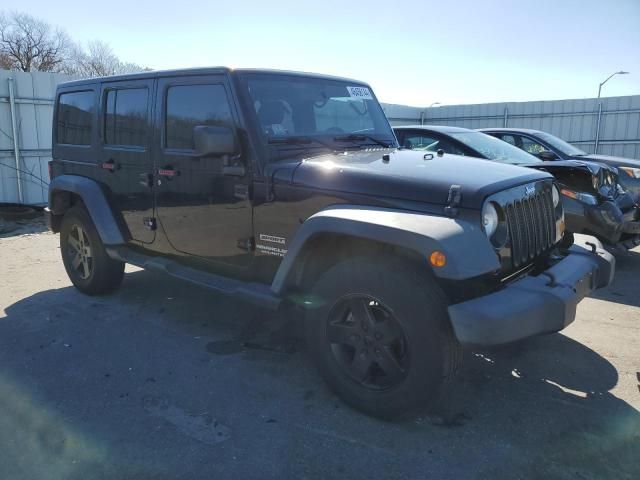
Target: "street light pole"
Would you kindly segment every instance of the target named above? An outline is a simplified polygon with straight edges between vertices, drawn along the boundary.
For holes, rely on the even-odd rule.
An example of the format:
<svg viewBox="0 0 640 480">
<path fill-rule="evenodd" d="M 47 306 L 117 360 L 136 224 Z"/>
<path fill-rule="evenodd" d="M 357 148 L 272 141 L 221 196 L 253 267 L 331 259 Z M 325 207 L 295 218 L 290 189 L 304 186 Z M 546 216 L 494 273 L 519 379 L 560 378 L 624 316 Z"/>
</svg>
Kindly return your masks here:
<svg viewBox="0 0 640 480">
<path fill-rule="evenodd" d="M 422 111 L 420 115 L 420 125 L 424 125 L 424 121 L 426 112 L 426 109 Z M 440 105 L 440 102 L 434 102 L 427 107 L 427 108 L 431 108 L 436 105 Z"/>
<path fill-rule="evenodd" d="M 594 149 L 594 153 L 598 153 L 599 142 L 600 130 L 601 126 L 602 108 L 602 104 L 600 100 L 602 86 L 614 76 L 616 75 L 629 74 L 629 72 L 625 71 L 619 71 L 613 73 L 602 82 L 599 84 L 598 95 L 597 100 L 598 98 L 598 112 L 595 143 Z"/>
<path fill-rule="evenodd" d="M 629 74 L 629 72 L 625 71 L 617 71 L 619 72 L 615 72 L 608 77 L 601 83 L 599 85 L 598 93 L 598 97 L 596 98 L 600 99 L 602 86 L 615 75 Z"/>
</svg>

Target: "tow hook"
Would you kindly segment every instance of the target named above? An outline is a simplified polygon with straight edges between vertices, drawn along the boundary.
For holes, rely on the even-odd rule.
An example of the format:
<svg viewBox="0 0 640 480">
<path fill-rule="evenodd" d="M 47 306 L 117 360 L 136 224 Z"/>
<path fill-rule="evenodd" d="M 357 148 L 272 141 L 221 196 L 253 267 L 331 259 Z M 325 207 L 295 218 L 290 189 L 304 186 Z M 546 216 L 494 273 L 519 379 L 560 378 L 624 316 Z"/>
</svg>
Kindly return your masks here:
<svg viewBox="0 0 640 480">
<path fill-rule="evenodd" d="M 597 247 L 594 243 L 590 242 L 585 242 L 585 244 L 591 247 L 591 250 L 593 254 L 596 254 L 597 252 Z"/>
<path fill-rule="evenodd" d="M 540 274 L 548 278 L 549 278 L 549 282 L 545 285 L 553 288 L 557 286 L 558 286 L 555 276 L 552 273 L 548 272 L 544 272 Z"/>
</svg>

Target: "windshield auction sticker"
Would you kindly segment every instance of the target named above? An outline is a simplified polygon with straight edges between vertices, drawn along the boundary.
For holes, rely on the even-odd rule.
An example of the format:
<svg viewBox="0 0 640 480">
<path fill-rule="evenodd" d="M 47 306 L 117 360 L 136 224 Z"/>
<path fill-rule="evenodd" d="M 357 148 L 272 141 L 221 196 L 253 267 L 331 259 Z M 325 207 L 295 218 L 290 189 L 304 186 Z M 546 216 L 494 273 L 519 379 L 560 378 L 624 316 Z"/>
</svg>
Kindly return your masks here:
<svg viewBox="0 0 640 480">
<path fill-rule="evenodd" d="M 373 98 L 369 89 L 365 87 L 356 87 L 346 86 L 349 93 L 350 97 L 362 99 L 367 100 L 372 100 Z"/>
</svg>

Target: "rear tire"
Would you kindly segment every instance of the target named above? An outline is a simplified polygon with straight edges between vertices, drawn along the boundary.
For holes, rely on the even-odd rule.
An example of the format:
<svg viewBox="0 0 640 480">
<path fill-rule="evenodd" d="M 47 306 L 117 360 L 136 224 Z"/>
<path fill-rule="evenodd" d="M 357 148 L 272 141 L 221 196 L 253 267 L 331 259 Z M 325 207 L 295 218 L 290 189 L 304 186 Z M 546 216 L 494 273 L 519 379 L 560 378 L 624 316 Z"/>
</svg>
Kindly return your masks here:
<svg viewBox="0 0 640 480">
<path fill-rule="evenodd" d="M 60 231 L 60 246 L 63 262 L 68 275 L 74 286 L 84 293 L 91 295 L 107 293 L 116 289 L 122 281 L 124 273 L 124 263 L 113 259 L 108 256 L 94 224 L 86 210 L 81 205 L 76 205 L 67 211 L 62 219 Z"/>
<path fill-rule="evenodd" d="M 310 351 L 324 380 L 347 404 L 370 415 L 387 419 L 396 418 L 428 405 L 437 398 L 443 385 L 453 377 L 462 358 L 461 348 L 454 336 L 448 319 L 446 298 L 429 272 L 421 272 L 408 263 L 370 258 L 355 258 L 339 263 L 323 273 L 312 288 L 310 299 L 312 305 L 307 312 L 306 336 Z"/>
</svg>

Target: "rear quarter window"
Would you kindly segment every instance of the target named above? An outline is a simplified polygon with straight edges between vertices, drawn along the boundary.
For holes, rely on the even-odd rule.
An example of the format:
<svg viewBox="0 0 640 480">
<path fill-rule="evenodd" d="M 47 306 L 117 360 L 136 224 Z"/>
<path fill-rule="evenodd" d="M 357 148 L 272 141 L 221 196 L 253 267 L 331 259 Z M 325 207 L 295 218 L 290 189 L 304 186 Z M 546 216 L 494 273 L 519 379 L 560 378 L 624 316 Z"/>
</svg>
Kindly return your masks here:
<svg viewBox="0 0 640 480">
<path fill-rule="evenodd" d="M 93 118 L 95 107 L 95 92 L 89 90 L 73 92 L 63 93 L 59 95 L 56 109 L 56 143 L 61 144 L 86 146 L 91 145 L 93 124 Z"/>
<path fill-rule="evenodd" d="M 131 146 L 145 146 L 147 142 L 147 122 L 148 92 L 146 88 L 131 88 L 127 89 L 114 89 L 107 92 L 105 103 L 104 136 L 105 144 Z"/>
</svg>

